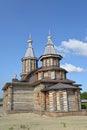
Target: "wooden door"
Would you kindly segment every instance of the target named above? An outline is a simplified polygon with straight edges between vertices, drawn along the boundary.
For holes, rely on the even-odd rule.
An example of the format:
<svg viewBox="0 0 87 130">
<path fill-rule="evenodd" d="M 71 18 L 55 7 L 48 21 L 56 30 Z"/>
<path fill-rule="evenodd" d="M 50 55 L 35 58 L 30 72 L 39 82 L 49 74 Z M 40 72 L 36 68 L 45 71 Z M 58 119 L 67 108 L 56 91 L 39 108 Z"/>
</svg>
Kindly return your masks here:
<svg viewBox="0 0 87 130">
<path fill-rule="evenodd" d="M 49 94 L 50 93 L 46 92 L 45 97 L 45 110 L 49 110 Z"/>
</svg>

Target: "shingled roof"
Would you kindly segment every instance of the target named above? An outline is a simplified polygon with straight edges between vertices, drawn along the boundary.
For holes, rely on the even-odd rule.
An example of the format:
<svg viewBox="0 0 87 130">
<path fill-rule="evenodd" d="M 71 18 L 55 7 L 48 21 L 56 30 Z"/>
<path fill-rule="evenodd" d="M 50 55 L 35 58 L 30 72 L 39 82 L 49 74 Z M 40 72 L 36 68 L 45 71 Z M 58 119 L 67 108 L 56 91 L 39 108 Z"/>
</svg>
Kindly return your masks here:
<svg viewBox="0 0 87 130">
<path fill-rule="evenodd" d="M 72 85 L 60 83 L 57 84 L 52 86 L 44 89 L 41 91 L 46 91 L 55 90 L 68 89 L 81 89 L 78 87 L 76 87 Z"/>
<path fill-rule="evenodd" d="M 30 57 L 35 58 L 34 49 L 33 51 L 32 44 L 32 40 L 30 39 L 26 42 L 28 43 L 28 47 L 25 54 L 25 57 Z"/>
<path fill-rule="evenodd" d="M 57 54 L 56 51 L 54 47 L 54 45 L 51 39 L 51 36 L 49 34 L 48 39 L 45 49 L 44 54 L 44 55 L 49 54 Z"/>
</svg>

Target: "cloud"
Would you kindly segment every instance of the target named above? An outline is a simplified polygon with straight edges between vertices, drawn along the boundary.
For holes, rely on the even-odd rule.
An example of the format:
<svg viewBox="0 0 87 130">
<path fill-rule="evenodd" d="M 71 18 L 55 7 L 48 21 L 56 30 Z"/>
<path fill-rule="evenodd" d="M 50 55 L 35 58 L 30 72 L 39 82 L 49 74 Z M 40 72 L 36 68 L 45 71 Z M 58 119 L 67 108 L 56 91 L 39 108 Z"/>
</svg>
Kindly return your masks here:
<svg viewBox="0 0 87 130">
<path fill-rule="evenodd" d="M 70 39 L 67 41 L 62 41 L 61 45 L 59 47 L 55 46 L 55 48 L 59 51 L 57 52 L 65 54 L 68 53 L 73 53 L 78 55 L 87 56 L 87 42 L 85 42 L 78 40 L 74 39 Z"/>
<path fill-rule="evenodd" d="M 65 65 L 61 65 L 61 67 L 65 69 L 69 72 L 84 72 L 85 70 L 83 68 L 79 67 L 77 67 L 71 64 L 65 63 Z"/>
</svg>

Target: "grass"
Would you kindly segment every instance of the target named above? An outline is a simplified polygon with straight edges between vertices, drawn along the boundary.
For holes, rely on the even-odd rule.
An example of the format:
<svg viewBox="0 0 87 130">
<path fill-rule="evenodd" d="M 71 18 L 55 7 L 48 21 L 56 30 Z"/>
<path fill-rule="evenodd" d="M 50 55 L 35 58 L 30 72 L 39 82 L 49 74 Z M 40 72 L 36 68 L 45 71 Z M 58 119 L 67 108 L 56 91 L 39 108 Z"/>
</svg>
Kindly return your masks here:
<svg viewBox="0 0 87 130">
<path fill-rule="evenodd" d="M 31 128 L 24 124 L 21 124 L 18 130 L 30 130 Z M 15 125 L 14 127 L 11 127 L 7 130 L 15 130 L 17 126 Z"/>
<path fill-rule="evenodd" d="M 20 128 L 25 129 L 27 128 L 27 126 L 23 124 L 22 125 L 21 123 Z"/>
<path fill-rule="evenodd" d="M 0 110 L 0 130 L 87 130 L 87 116 L 73 116 L 61 117 L 55 118 L 57 117 L 52 117 L 42 116 L 31 113 L 26 113 L 12 114 L 8 114 L 2 113 L 2 110 Z"/>
<path fill-rule="evenodd" d="M 64 126 L 62 127 L 67 127 L 66 123 L 65 122 L 61 122 L 61 124 Z"/>
<path fill-rule="evenodd" d="M 20 127 L 22 129 L 30 130 L 32 128 L 28 126 L 29 125 L 21 124 Z"/>
<path fill-rule="evenodd" d="M 13 130 L 15 128 L 11 127 L 10 126 L 9 130 Z"/>
</svg>

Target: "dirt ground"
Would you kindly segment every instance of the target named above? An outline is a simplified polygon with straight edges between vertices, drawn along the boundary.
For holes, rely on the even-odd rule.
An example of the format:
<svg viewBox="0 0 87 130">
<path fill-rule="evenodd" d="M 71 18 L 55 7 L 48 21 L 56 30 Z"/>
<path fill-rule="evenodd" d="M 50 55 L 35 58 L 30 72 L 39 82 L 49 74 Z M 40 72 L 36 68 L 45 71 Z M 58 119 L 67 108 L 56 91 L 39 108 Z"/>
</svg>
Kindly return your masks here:
<svg viewBox="0 0 87 130">
<path fill-rule="evenodd" d="M 4 110 L 0 108 L 0 130 L 87 130 L 87 116 L 73 116 L 61 117 L 57 118 L 44 116 L 45 115 L 41 116 L 36 114 L 31 113 L 27 113 L 11 114 L 7 114 L 2 111 Z"/>
</svg>

